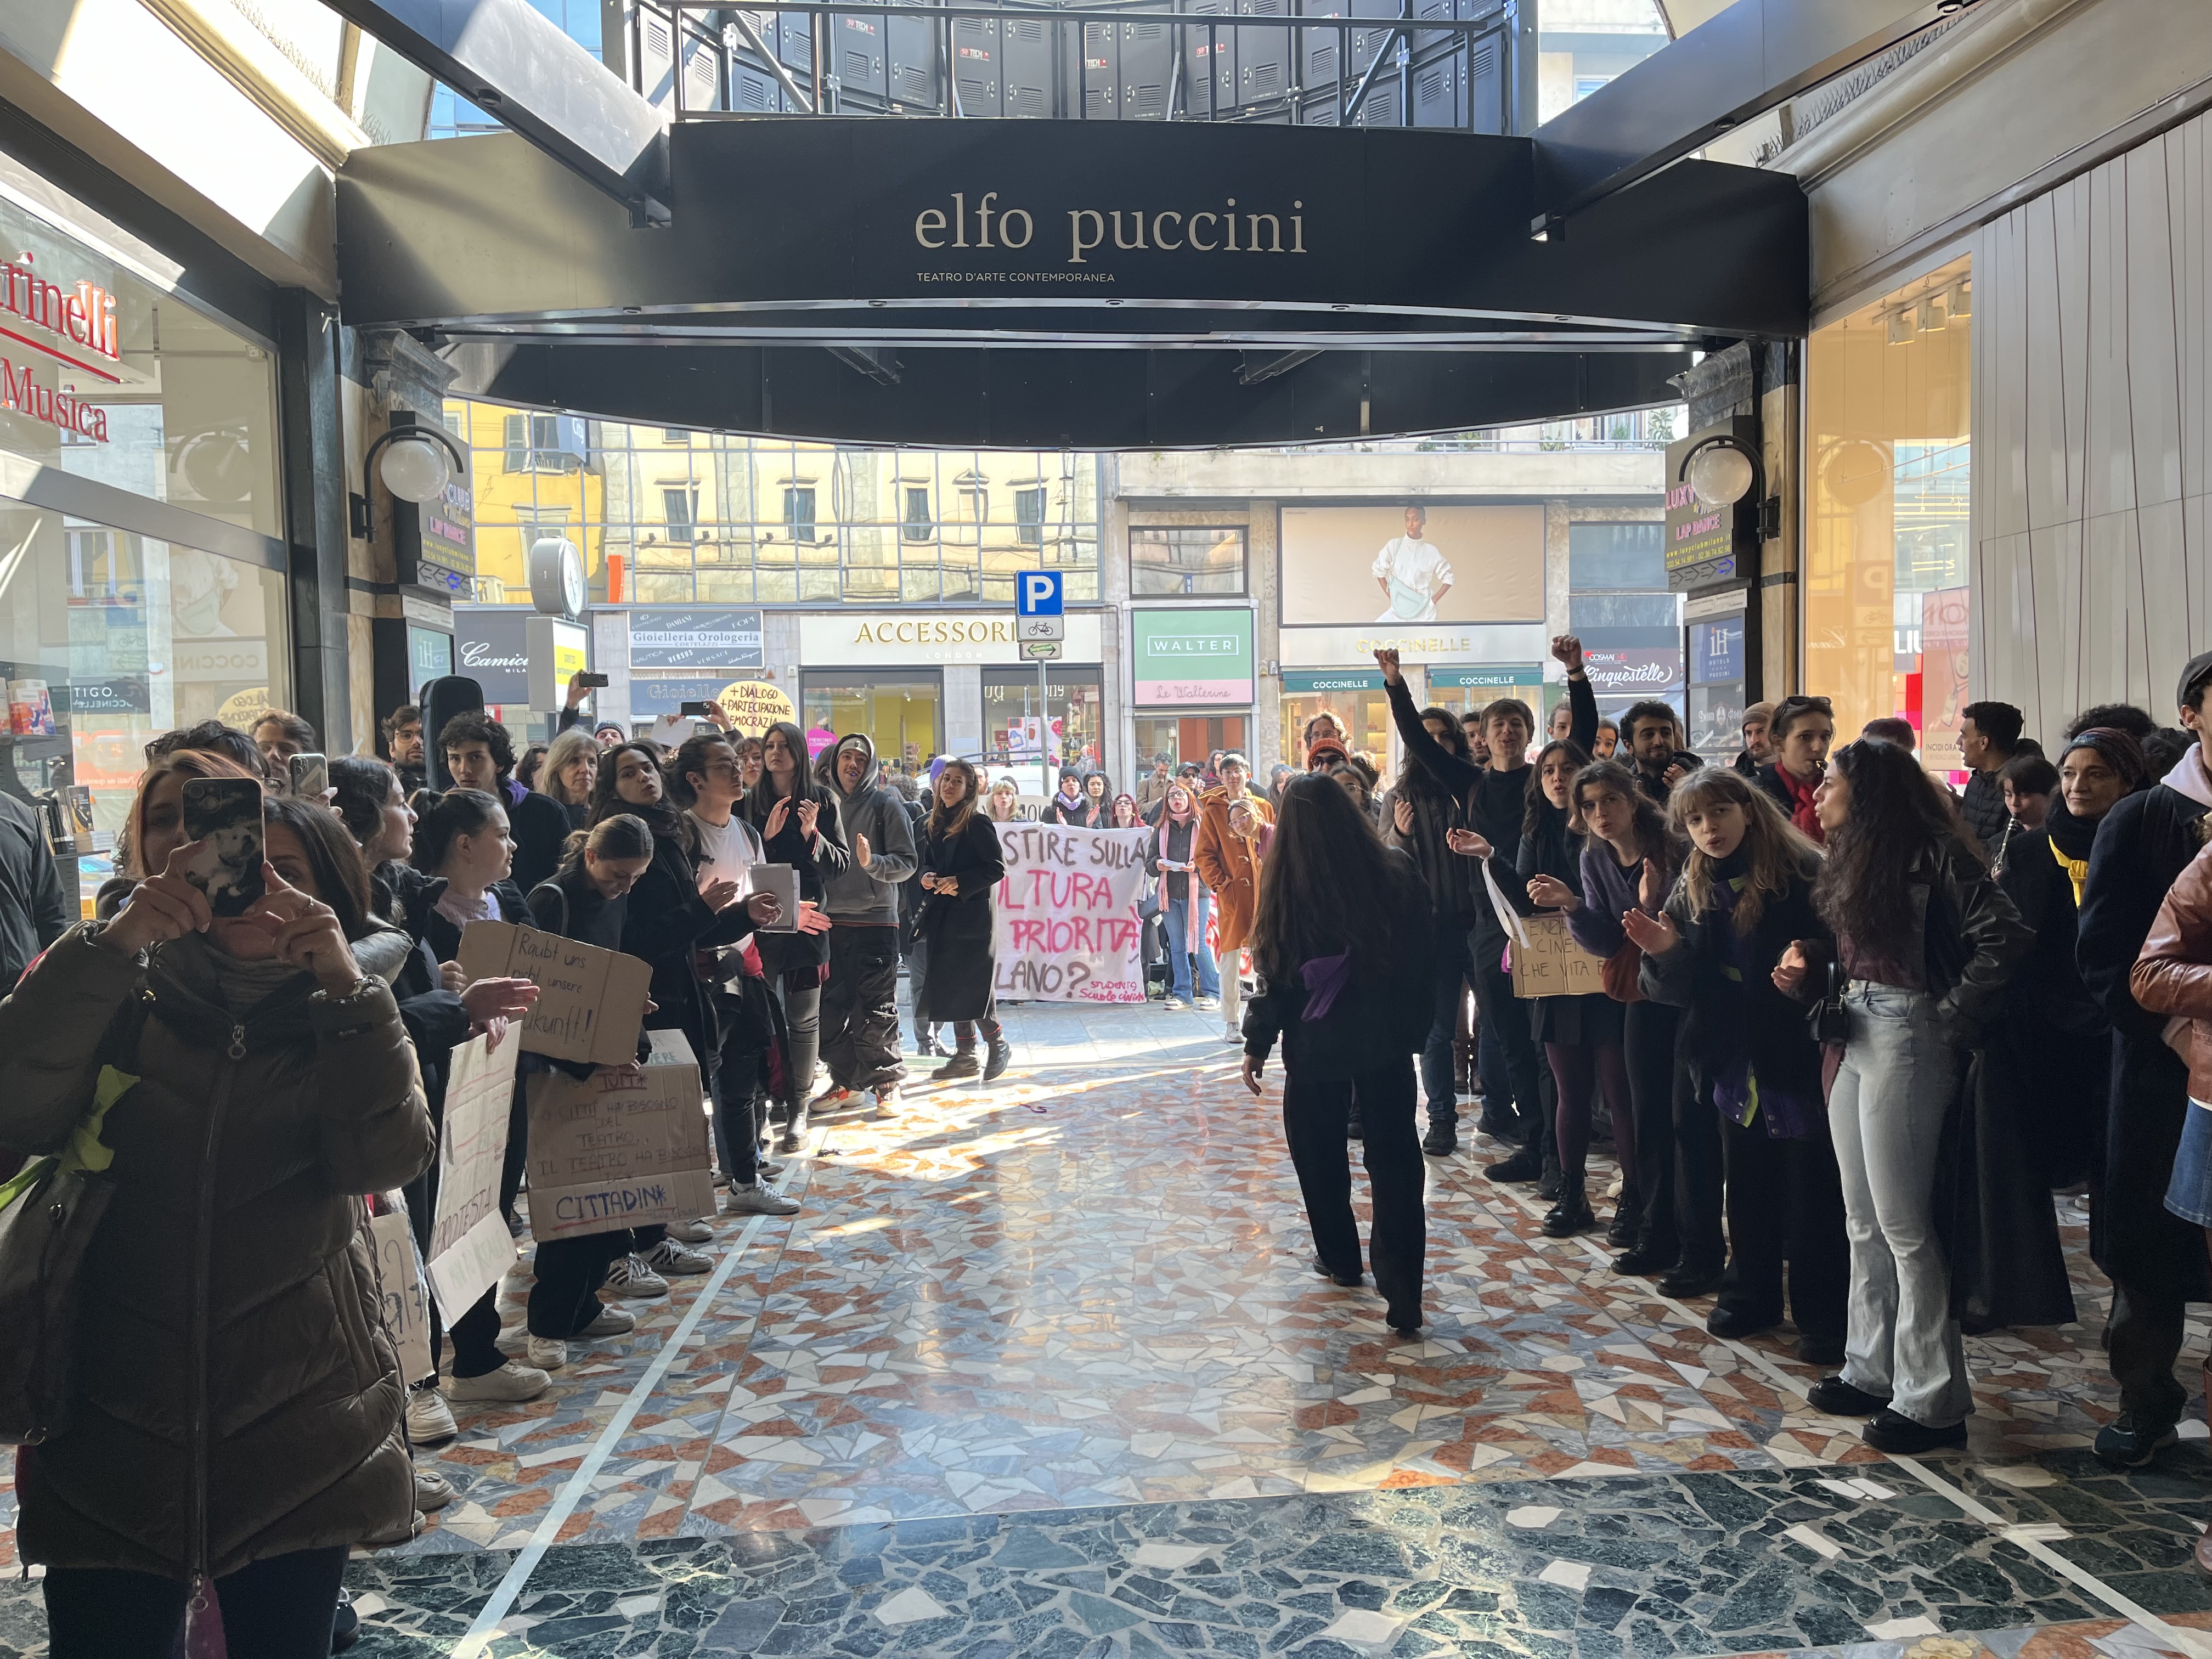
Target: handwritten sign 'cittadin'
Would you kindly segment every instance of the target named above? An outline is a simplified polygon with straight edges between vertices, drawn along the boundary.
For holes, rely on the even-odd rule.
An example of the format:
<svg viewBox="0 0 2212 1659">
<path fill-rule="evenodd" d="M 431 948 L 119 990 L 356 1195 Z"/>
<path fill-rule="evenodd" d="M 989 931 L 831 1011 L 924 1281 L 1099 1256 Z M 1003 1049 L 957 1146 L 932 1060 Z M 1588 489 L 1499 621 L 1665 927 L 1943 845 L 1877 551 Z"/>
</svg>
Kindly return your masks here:
<svg viewBox="0 0 2212 1659">
<path fill-rule="evenodd" d="M 529 1080 L 529 1206 L 532 1235 L 540 1241 L 682 1220 L 713 1212 L 714 1206 L 701 1072 L 680 1032 L 656 1030 L 649 1063 L 603 1067 L 581 1079 L 560 1073 L 535 1073 Z"/>
</svg>

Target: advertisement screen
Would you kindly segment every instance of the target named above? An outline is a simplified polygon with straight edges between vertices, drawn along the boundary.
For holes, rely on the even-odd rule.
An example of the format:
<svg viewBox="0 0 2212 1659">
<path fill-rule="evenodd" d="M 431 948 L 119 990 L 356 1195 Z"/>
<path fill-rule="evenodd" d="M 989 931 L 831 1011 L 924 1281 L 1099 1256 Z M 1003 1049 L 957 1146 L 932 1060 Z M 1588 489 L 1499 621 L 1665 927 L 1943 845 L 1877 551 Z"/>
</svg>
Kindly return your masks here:
<svg viewBox="0 0 2212 1659">
<path fill-rule="evenodd" d="M 1282 621 L 1285 625 L 1373 623 L 1410 628 L 1422 623 L 1540 621 L 1544 616 L 1544 511 L 1540 506 L 1455 507 L 1407 502 L 1376 506 L 1283 508 L 1281 514 Z"/>
</svg>

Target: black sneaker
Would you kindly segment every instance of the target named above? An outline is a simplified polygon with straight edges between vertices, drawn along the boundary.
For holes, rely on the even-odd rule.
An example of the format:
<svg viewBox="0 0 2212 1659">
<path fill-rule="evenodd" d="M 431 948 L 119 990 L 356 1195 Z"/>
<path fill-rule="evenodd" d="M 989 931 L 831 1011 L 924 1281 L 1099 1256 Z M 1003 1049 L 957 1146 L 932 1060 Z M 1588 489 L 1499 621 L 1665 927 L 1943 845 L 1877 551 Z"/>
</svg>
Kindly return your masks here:
<svg viewBox="0 0 2212 1659">
<path fill-rule="evenodd" d="M 1457 1149 L 1456 1126 L 1453 1121 L 1432 1118 L 1422 1144 L 1423 1154 L 1431 1157 L 1445 1157 L 1453 1154 Z"/>
<path fill-rule="evenodd" d="M 1506 1145 L 1517 1145 L 1522 1138 L 1518 1127 L 1509 1117 L 1485 1110 L 1477 1121 L 1480 1133 Z"/>
<path fill-rule="evenodd" d="M 1330 1267 L 1317 1256 L 1311 1261 L 1310 1266 L 1316 1274 L 1330 1279 L 1338 1285 L 1348 1288 L 1358 1287 L 1364 1284 L 1364 1274 L 1360 1270 L 1341 1271 Z"/>
<path fill-rule="evenodd" d="M 1751 1310 L 1723 1305 L 1717 1307 L 1706 1323 L 1710 1334 L 1723 1339 L 1739 1339 L 1753 1335 L 1771 1328 L 1780 1322 L 1780 1315 L 1763 1316 Z"/>
<path fill-rule="evenodd" d="M 1538 1180 L 1543 1171 L 1540 1158 L 1533 1150 L 1524 1149 L 1505 1159 L 1485 1167 L 1485 1176 L 1492 1181 L 1507 1183 L 1528 1182 Z"/>
<path fill-rule="evenodd" d="M 982 1081 L 993 1082 L 1004 1073 L 1010 1063 L 1012 1051 L 1010 1043 L 1001 1037 L 989 1042 L 987 1060 L 981 1073 Z"/>
<path fill-rule="evenodd" d="M 1679 1252 L 1664 1249 L 1649 1242 L 1634 1243 L 1612 1262 L 1612 1271 L 1619 1275 L 1650 1277 L 1671 1273 L 1679 1262 Z"/>
<path fill-rule="evenodd" d="M 1595 1224 L 1595 1218 L 1583 1195 L 1577 1191 L 1565 1194 L 1543 1218 L 1540 1229 L 1546 1237 L 1564 1238 L 1588 1230 Z"/>
<path fill-rule="evenodd" d="M 973 1048 L 966 1048 L 957 1050 L 945 1064 L 930 1074 L 932 1081 L 943 1082 L 975 1077 L 981 1073 L 981 1065 Z"/>
<path fill-rule="evenodd" d="M 1967 1430 L 1964 1421 L 1945 1427 L 1933 1427 L 1920 1424 L 1886 1407 L 1866 1424 L 1862 1435 L 1867 1443 L 1883 1452 L 1911 1456 L 1949 1447 L 1963 1447 L 1968 1440 Z"/>
<path fill-rule="evenodd" d="M 1887 1400 L 1870 1394 L 1846 1382 L 1839 1375 L 1820 1378 L 1808 1392 L 1808 1402 L 1814 1410 L 1831 1416 L 1847 1417 L 1871 1417 L 1887 1409 Z"/>
<path fill-rule="evenodd" d="M 1679 1300 L 1690 1300 L 1712 1294 L 1719 1289 L 1725 1277 L 1721 1268 L 1701 1269 L 1679 1265 L 1659 1279 L 1657 1288 L 1661 1294 Z"/>
<path fill-rule="evenodd" d="M 2093 1444 L 2095 1455 L 2106 1466 L 2118 1469 L 2140 1468 L 2149 1465 L 2163 1448 L 2176 1443 L 2179 1437 L 2172 1421 L 2149 1419 L 2132 1412 L 2124 1411 L 2099 1431 Z"/>
<path fill-rule="evenodd" d="M 1386 1311 L 1386 1320 L 1392 1331 L 1401 1337 L 1411 1339 L 1418 1338 L 1423 1322 L 1423 1316 L 1418 1309 L 1409 1311 L 1390 1310 Z"/>
<path fill-rule="evenodd" d="M 1546 1161 L 1536 1187 L 1537 1197 L 1547 1201 L 1556 1201 L 1561 1197 L 1565 1188 L 1565 1178 L 1563 1171 L 1556 1163 Z"/>
<path fill-rule="evenodd" d="M 334 1655 L 351 1650 L 359 1641 L 361 1620 L 349 1590 L 341 1586 L 334 1609 L 330 1651 Z"/>
</svg>

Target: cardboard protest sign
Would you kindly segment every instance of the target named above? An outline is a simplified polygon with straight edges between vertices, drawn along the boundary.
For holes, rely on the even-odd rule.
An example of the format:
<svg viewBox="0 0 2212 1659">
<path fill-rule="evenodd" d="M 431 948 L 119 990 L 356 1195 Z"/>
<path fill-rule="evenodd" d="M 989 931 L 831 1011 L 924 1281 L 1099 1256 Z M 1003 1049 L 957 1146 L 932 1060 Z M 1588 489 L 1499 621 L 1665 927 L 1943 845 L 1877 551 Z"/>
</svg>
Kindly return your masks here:
<svg viewBox="0 0 2212 1659">
<path fill-rule="evenodd" d="M 453 1049 L 438 1157 L 435 1209 L 426 1271 L 441 1316 L 449 1328 L 514 1265 L 516 1252 L 498 1204 L 520 1045 L 512 1029 L 495 1049 L 481 1035 Z"/>
<path fill-rule="evenodd" d="M 533 1237 L 540 1241 L 687 1219 L 714 1212 L 701 1072 L 681 1033 L 655 1030 L 647 1065 L 603 1067 L 584 1079 L 554 1072 L 529 1078 L 529 1212 Z"/>
<path fill-rule="evenodd" d="M 431 1358 L 428 1333 L 428 1302 L 408 1213 L 394 1210 L 373 1217 L 370 1224 L 380 1285 L 382 1322 L 398 1353 L 401 1377 L 410 1384 L 433 1376 L 436 1369 Z"/>
<path fill-rule="evenodd" d="M 1510 948 L 1513 994 L 1518 999 L 1602 993 L 1603 959 L 1581 947 L 1572 938 L 1564 915 L 1539 914 L 1524 919 L 1525 942 L 1516 941 Z"/>
<path fill-rule="evenodd" d="M 999 997 L 1051 1000 L 1142 1003 L 1146 999 L 1138 902 L 1146 879 L 1145 849 L 1152 832 L 1147 830 L 1105 830 L 1022 822 L 995 826 L 1006 873 L 994 896 L 995 988 Z"/>
<path fill-rule="evenodd" d="M 538 930 L 500 921 L 472 921 L 463 931 L 459 959 L 468 978 L 514 977 L 527 979 L 540 988 L 538 1000 L 518 1024 L 523 1050 L 567 1060 L 613 1066 L 633 1060 L 648 996 L 652 969 L 638 958 Z"/>
</svg>

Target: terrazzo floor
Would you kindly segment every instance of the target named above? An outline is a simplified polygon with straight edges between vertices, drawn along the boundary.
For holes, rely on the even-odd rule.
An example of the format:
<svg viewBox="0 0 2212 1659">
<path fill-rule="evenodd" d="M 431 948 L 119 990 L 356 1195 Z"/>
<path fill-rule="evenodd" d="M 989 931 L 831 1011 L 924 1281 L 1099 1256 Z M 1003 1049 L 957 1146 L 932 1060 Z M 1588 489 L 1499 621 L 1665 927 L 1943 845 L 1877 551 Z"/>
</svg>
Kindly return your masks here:
<svg viewBox="0 0 2212 1659">
<path fill-rule="evenodd" d="M 996 1085 L 916 1085 L 896 1119 L 829 1118 L 782 1182 L 805 1206 L 797 1218 L 718 1223 L 714 1272 L 642 1303 L 635 1334 L 573 1357 L 549 1395 L 520 1407 L 464 1409 L 459 1439 L 426 1455 L 461 1492 L 409 1546 L 355 1562 L 367 1656 L 956 1655 L 975 1659 L 1176 1654 L 1629 1656 L 1819 1650 L 1872 1659 L 2123 1659 L 2119 1647 L 2212 1659 L 2212 1592 L 2189 1565 L 2189 1546 L 2212 1516 L 2212 1464 L 2195 1443 L 2139 1475 L 2110 1474 L 2085 1449 L 2112 1406 L 2100 1352 L 2104 1284 L 2078 1262 L 2079 1325 L 1969 1340 L 1978 1405 L 1968 1454 L 1910 1464 L 1881 1458 L 1845 1423 L 1810 1412 L 1788 1328 L 1742 1344 L 1709 1337 L 1702 1314 L 1609 1273 L 1601 1238 L 1544 1239 L 1533 1194 L 1484 1181 L 1486 1141 L 1430 1164 L 1428 1327 L 1418 1343 L 1392 1338 L 1376 1297 L 1316 1279 L 1276 1111 L 1243 1093 L 1215 1016 L 1149 1006 L 1008 1009 L 1017 1063 Z M 44 1654 L 35 1582 L 0 1580 L 0 1659 Z M 12 1493 L 0 1488 L 0 1565 L 14 1562 Z M 2086 1218 L 2061 1207 L 2070 1248 L 2082 1249 Z M 518 1317 L 526 1266 L 505 1287 Z"/>
</svg>

